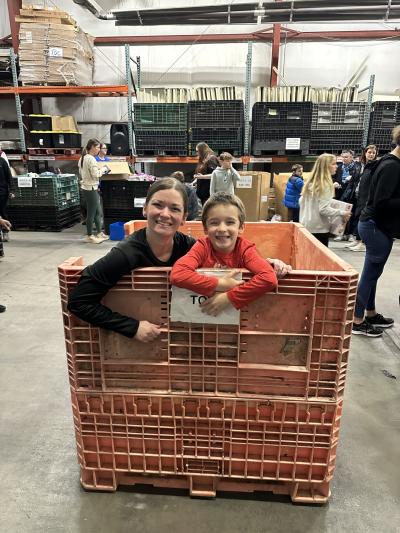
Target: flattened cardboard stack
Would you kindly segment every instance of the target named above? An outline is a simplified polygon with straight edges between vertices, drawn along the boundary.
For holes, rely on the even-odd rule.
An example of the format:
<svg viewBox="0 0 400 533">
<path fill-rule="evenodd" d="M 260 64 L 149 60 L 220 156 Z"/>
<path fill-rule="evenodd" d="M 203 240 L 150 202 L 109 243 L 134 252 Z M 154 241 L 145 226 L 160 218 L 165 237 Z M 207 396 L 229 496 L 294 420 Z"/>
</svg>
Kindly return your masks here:
<svg viewBox="0 0 400 533">
<path fill-rule="evenodd" d="M 25 8 L 20 10 L 20 17 L 16 17 L 16 21 L 21 23 L 19 35 L 20 41 L 19 53 L 20 63 L 20 79 L 23 85 L 74 85 L 79 86 L 92 85 L 93 77 L 94 55 L 93 47 L 94 39 L 79 28 L 74 20 L 65 12 L 56 10 L 46 9 Z"/>
</svg>

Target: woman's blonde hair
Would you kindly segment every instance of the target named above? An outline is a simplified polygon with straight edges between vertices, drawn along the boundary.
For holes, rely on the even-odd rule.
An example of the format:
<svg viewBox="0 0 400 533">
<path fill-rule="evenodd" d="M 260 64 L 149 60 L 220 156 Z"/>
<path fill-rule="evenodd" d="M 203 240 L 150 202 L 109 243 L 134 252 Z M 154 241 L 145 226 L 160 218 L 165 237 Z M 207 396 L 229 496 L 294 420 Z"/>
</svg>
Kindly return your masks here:
<svg viewBox="0 0 400 533">
<path fill-rule="evenodd" d="M 332 175 L 330 171 L 330 166 L 336 162 L 336 156 L 326 153 L 319 155 L 309 176 L 304 181 L 304 185 L 302 191 L 302 196 L 314 196 L 319 197 L 325 195 L 328 191 L 333 197 L 334 189 Z"/>
</svg>

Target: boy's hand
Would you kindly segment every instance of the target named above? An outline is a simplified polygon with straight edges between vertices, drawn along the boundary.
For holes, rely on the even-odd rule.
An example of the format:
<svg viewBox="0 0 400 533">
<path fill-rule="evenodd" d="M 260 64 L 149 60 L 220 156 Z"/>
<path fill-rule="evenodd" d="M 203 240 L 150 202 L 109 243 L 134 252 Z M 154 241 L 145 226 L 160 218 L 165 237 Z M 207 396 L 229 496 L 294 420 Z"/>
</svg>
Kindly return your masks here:
<svg viewBox="0 0 400 533">
<path fill-rule="evenodd" d="M 274 270 L 276 275 L 278 278 L 282 278 L 292 271 L 292 269 L 291 265 L 286 264 L 282 261 L 278 259 L 272 259 L 268 258 L 267 261 L 270 263 Z"/>
<path fill-rule="evenodd" d="M 216 289 L 216 291 L 221 292 L 226 292 L 231 289 L 236 287 L 244 283 L 244 281 L 235 279 L 235 276 L 241 271 L 237 269 L 235 269 L 225 276 L 220 278 L 218 278 L 218 283 Z"/>
<path fill-rule="evenodd" d="M 204 313 L 212 316 L 216 316 L 222 311 L 226 308 L 232 305 L 226 293 L 220 293 L 209 298 L 200 304 L 201 310 Z"/>
<path fill-rule="evenodd" d="M 139 341 L 145 343 L 150 342 L 156 339 L 161 333 L 160 326 L 151 323 L 147 321 L 140 321 L 138 329 L 134 338 Z"/>
</svg>

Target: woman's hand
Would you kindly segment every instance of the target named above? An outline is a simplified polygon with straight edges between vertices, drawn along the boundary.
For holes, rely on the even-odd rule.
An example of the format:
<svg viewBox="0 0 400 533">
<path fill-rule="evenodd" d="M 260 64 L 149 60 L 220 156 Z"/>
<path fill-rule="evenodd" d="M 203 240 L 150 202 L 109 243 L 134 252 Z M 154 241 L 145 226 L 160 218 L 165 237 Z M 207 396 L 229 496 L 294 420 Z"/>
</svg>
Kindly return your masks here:
<svg viewBox="0 0 400 533">
<path fill-rule="evenodd" d="M 224 276 L 220 278 L 218 278 L 218 283 L 216 289 L 216 291 L 221 292 L 226 292 L 231 289 L 236 287 L 244 283 L 244 281 L 242 280 L 235 279 L 235 276 L 241 271 L 237 269 L 235 269 L 228 273 Z"/>
<path fill-rule="evenodd" d="M 292 271 L 292 269 L 291 265 L 289 265 L 278 259 L 272 259 L 269 258 L 266 260 L 270 263 L 274 270 L 276 275 L 278 278 L 282 278 Z"/>
<path fill-rule="evenodd" d="M 216 316 L 222 311 L 226 308 L 232 305 L 226 293 L 220 293 L 209 298 L 200 304 L 201 311 L 207 315 Z"/>
<path fill-rule="evenodd" d="M 0 228 L 2 227 L 4 229 L 8 231 L 10 231 L 12 226 L 10 222 L 7 220 L 0 217 Z"/>
<path fill-rule="evenodd" d="M 140 321 L 138 329 L 135 336 L 135 339 L 141 342 L 145 343 L 154 341 L 160 334 L 161 332 L 160 326 L 151 323 L 147 321 Z"/>
<path fill-rule="evenodd" d="M 347 222 L 351 217 L 351 211 L 347 211 L 343 214 L 343 218 L 345 222 L 346 221 Z"/>
<path fill-rule="evenodd" d="M 342 188 L 342 187 L 338 182 L 334 182 L 334 188 L 337 189 Z"/>
</svg>

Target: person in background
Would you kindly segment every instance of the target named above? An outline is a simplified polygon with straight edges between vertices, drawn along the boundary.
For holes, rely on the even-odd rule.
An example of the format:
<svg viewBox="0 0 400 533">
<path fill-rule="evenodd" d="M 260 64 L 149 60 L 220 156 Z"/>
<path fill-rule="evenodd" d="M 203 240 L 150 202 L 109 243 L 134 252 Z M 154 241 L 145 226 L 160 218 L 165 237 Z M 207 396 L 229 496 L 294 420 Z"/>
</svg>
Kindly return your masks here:
<svg viewBox="0 0 400 533">
<path fill-rule="evenodd" d="M 96 139 L 90 139 L 87 144 L 78 163 L 79 171 L 81 178 L 81 185 L 86 203 L 87 211 L 86 227 L 87 233 L 87 242 L 95 244 L 98 244 L 110 238 L 103 233 L 101 228 L 102 222 L 102 209 L 98 190 L 100 177 L 108 171 L 107 167 L 99 168 L 95 158 L 98 154 L 100 149 L 100 142 Z M 96 235 L 93 235 L 93 224 L 95 224 L 96 231 Z"/>
<path fill-rule="evenodd" d="M 4 219 L 0 216 L 0 231 L 4 231 L 9 232 L 11 229 L 11 224 L 8 220 Z M 0 258 L 4 256 L 3 245 L 1 237 L 0 240 Z M 6 311 L 6 306 L 0 304 L 0 313 L 2 313 Z"/>
<path fill-rule="evenodd" d="M 185 182 L 184 173 L 180 171 L 177 171 L 173 173 L 172 172 L 171 177 L 176 179 L 181 182 L 185 186 L 188 199 L 188 211 L 187 215 L 186 220 L 190 221 L 198 219 L 199 215 L 201 212 L 201 205 L 200 201 L 197 196 L 196 192 L 193 186 Z"/>
<path fill-rule="evenodd" d="M 142 213 L 147 221 L 147 226 L 137 231 L 109 251 L 107 255 L 85 268 L 77 285 L 69 294 L 68 310 L 79 318 L 95 326 L 110 330 L 145 343 L 155 340 L 161 333 L 160 325 L 121 314 L 103 305 L 102 300 L 109 290 L 116 285 L 123 276 L 140 267 L 171 267 L 180 258 L 186 254 L 196 241 L 192 238 L 178 231 L 179 227 L 185 223 L 188 207 L 188 200 L 185 186 L 174 178 L 167 178 L 157 181 L 149 188 Z M 292 270 L 290 266 L 277 259 L 269 260 L 278 277 L 282 277 Z"/>
<path fill-rule="evenodd" d="M 334 187 L 332 177 L 336 172 L 337 169 L 336 156 L 326 153 L 318 156 L 309 177 L 305 178 L 300 200 L 300 221 L 305 227 L 309 231 L 322 243 L 328 247 L 329 239 L 330 217 L 340 215 L 346 222 L 350 217 L 350 213 L 330 206 L 331 201 L 334 195 Z"/>
<path fill-rule="evenodd" d="M 12 188 L 12 179 L 11 170 L 7 161 L 2 157 L 0 157 L 0 215 L 3 219 L 7 219 L 7 204 L 10 197 L 13 197 Z M 3 241 L 8 243 L 9 237 L 9 233 L 7 228 L 3 225 Z"/>
<path fill-rule="evenodd" d="M 4 159 L 8 165 L 9 166 L 10 166 L 9 161 L 6 154 L 2 149 L 1 143 L 0 145 L 0 157 Z"/>
<path fill-rule="evenodd" d="M 358 232 L 358 224 L 360 215 L 363 208 L 365 207 L 368 197 L 371 176 L 379 162 L 377 158 L 378 150 L 376 145 L 368 145 L 363 151 L 360 160 L 361 165 L 360 170 L 360 176 L 354 189 L 353 204 L 353 217 L 352 232 L 355 238 L 356 239 L 345 246 L 351 251 L 360 252 L 365 251 L 365 247 Z"/>
<path fill-rule="evenodd" d="M 246 306 L 261 295 L 275 290 L 277 286 L 277 277 L 271 265 L 257 253 L 255 244 L 240 236 L 244 229 L 245 217 L 245 209 L 241 200 L 235 196 L 226 192 L 215 192 L 203 206 L 202 221 L 206 237 L 199 239 L 185 256 L 178 260 L 172 268 L 170 279 L 172 284 L 208 297 L 200 306 L 205 314 L 216 316 L 225 309 L 231 307 L 240 309 Z M 238 270 L 233 271 L 230 276 L 219 278 L 196 272 L 197 268 L 215 268 L 216 262 L 219 268 L 244 268 L 253 273 L 253 277 L 248 281 L 236 280 L 234 276 Z"/>
<path fill-rule="evenodd" d="M 211 173 L 210 188 L 210 196 L 218 192 L 226 192 L 232 195 L 234 194 L 234 189 L 240 179 L 240 176 L 236 169 L 234 169 L 232 165 L 233 157 L 229 152 L 223 152 L 218 156 L 219 166 Z"/>
<path fill-rule="evenodd" d="M 335 175 L 333 178 L 335 190 L 335 198 L 348 203 L 352 203 L 353 192 L 354 192 L 359 180 L 360 172 L 360 164 L 354 161 L 354 152 L 349 149 L 344 149 L 341 154 L 342 162 L 338 164 L 338 167 Z M 334 241 L 348 241 L 350 238 L 352 226 L 352 221 L 351 218 L 346 227 L 344 234 L 334 238 Z"/>
<path fill-rule="evenodd" d="M 392 249 L 394 238 L 400 238 L 400 125 L 393 129 L 393 140 L 397 145 L 390 153 L 382 157 L 371 177 L 367 202 L 361 213 L 358 228 L 359 234 L 366 247 L 366 253 L 362 272 L 358 286 L 352 333 L 369 337 L 378 337 L 382 335 L 384 328 L 389 328 L 394 324 L 394 320 L 383 316 L 377 312 L 375 303 L 377 283 L 383 271 Z"/>
<path fill-rule="evenodd" d="M 288 221 L 299 222 L 299 211 L 300 213 L 299 201 L 304 182 L 302 176 L 303 172 L 303 168 L 300 164 L 296 164 L 292 166 L 292 174 L 287 183 L 283 203 L 288 209 Z"/>
<path fill-rule="evenodd" d="M 217 168 L 219 163 L 216 155 L 212 149 L 204 142 L 197 143 L 196 149 L 198 156 L 198 163 L 196 167 L 194 177 L 197 181 L 197 194 L 203 206 L 210 195 L 210 180 L 212 172 Z"/>
<path fill-rule="evenodd" d="M 108 149 L 106 144 L 105 143 L 101 143 L 100 146 L 100 150 L 98 154 L 95 158 L 97 162 L 105 162 L 110 161 L 110 159 L 107 154 Z"/>
</svg>

